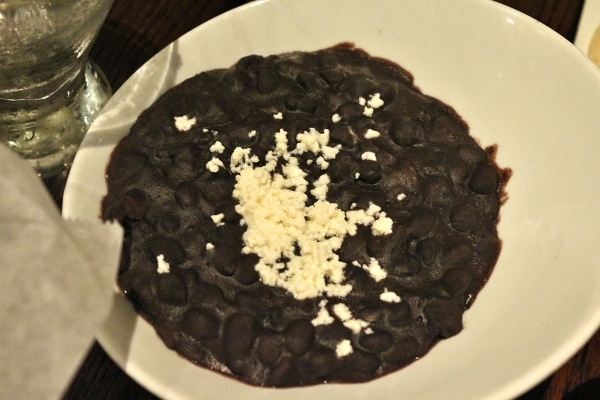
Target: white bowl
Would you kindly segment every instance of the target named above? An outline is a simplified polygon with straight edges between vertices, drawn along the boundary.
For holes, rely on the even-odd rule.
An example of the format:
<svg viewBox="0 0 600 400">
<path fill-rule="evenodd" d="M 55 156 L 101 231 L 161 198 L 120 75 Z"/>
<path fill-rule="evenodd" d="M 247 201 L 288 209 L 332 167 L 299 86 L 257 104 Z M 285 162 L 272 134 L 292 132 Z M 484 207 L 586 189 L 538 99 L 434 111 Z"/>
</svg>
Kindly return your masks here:
<svg viewBox="0 0 600 400">
<path fill-rule="evenodd" d="M 600 245 L 600 203 L 596 198 L 600 176 L 599 148 L 600 71 L 570 43 L 540 23 L 520 13 L 488 0 L 352 0 L 268 0 L 251 3 L 207 22 L 164 49 L 127 81 L 108 103 L 86 137 L 77 156 L 64 195 L 65 217 L 98 219 L 101 199 L 105 192 L 104 170 L 114 144 L 128 132 L 137 115 L 166 89 L 203 70 L 229 66 L 241 57 L 253 53 L 266 55 L 294 50 L 315 50 L 349 40 L 374 55 L 392 59 L 413 73 L 417 87 L 453 106 L 470 125 L 471 132 L 484 146 L 498 144 L 498 164 L 514 171 L 507 188 L 509 200 L 502 209 L 499 230 L 504 245 L 496 269 L 471 309 L 465 315 L 465 328 L 459 335 L 438 344 L 429 354 L 403 370 L 365 384 L 319 386 L 287 389 L 254 388 L 198 367 L 167 350 L 148 324 L 140 319 L 121 296 L 115 295 L 115 309 L 97 338 L 109 354 L 133 378 L 164 399 L 263 399 L 279 397 L 289 399 L 505 399 L 517 396 L 548 376 L 570 357 L 590 338 L 600 324 Z"/>
</svg>

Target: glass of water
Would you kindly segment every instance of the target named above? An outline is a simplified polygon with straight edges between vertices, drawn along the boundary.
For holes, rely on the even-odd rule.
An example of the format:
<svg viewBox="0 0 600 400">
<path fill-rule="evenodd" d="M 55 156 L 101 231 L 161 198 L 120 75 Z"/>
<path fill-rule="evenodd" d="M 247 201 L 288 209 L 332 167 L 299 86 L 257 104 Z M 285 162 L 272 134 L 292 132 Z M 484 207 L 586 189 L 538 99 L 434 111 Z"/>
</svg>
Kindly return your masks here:
<svg viewBox="0 0 600 400">
<path fill-rule="evenodd" d="M 110 96 L 110 88 L 103 74 L 88 58 L 89 50 L 109 10 L 113 0 L 0 0 L 0 141 L 27 159 L 40 176 L 45 178 L 54 176 L 68 170 L 82 139 L 93 120 Z"/>
</svg>

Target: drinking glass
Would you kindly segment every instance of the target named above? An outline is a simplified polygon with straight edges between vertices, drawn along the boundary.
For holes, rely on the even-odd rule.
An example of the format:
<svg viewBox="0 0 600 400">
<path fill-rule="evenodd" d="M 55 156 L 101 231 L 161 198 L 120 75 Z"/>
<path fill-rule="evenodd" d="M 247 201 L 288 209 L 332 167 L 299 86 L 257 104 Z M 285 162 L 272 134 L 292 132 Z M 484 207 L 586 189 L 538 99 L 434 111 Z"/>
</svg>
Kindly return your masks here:
<svg viewBox="0 0 600 400">
<path fill-rule="evenodd" d="M 43 178 L 51 177 L 68 170 L 82 139 L 94 118 L 111 95 L 110 87 L 101 71 L 88 58 L 89 50 L 114 0 L 0 0 L 0 141 L 24 157 Z"/>
</svg>

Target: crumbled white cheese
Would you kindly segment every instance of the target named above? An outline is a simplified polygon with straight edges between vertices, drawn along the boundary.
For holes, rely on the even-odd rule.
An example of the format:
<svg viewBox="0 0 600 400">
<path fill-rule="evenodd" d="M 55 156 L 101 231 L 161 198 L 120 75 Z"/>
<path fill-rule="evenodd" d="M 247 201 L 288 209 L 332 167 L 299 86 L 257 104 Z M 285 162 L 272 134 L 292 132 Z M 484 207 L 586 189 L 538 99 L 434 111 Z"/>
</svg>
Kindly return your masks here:
<svg viewBox="0 0 600 400">
<path fill-rule="evenodd" d="M 332 116 L 331 120 L 333 123 L 337 123 L 341 121 L 341 117 L 338 113 L 334 113 Z"/>
<path fill-rule="evenodd" d="M 334 204 L 319 200 L 309 207 L 305 206 L 308 199 L 306 194 L 308 183 L 305 179 L 305 174 L 297 165 L 297 159 L 291 157 L 290 162 L 282 166 L 282 174 L 272 174 L 266 167 L 245 168 L 239 173 L 233 194 L 239 201 L 236 211 L 242 215 L 247 225 L 243 238 L 245 246 L 244 252 L 257 254 L 260 258 L 256 268 L 263 282 L 270 285 L 283 287 L 299 299 L 314 297 L 322 293 L 343 288 L 343 292 L 348 293 L 352 287 L 342 284 L 344 263 L 340 261 L 335 252 L 341 246 L 341 242 L 332 238 L 345 235 L 345 226 L 344 213 Z M 279 260 L 283 257 L 290 259 L 285 266 L 281 266 Z M 300 250 L 300 255 L 296 255 L 296 245 Z"/>
<path fill-rule="evenodd" d="M 248 137 L 251 138 L 255 137 L 257 135 L 257 131 L 255 130 L 250 130 L 252 131 L 248 132 Z"/>
<path fill-rule="evenodd" d="M 341 341 L 336 345 L 336 355 L 339 359 L 340 358 L 347 356 L 353 353 L 353 348 L 350 341 L 351 340 L 345 339 Z"/>
<path fill-rule="evenodd" d="M 223 161 L 215 157 L 214 157 L 206 163 L 206 169 L 213 173 L 217 173 L 218 172 L 220 168 L 224 168 L 225 167 Z"/>
<path fill-rule="evenodd" d="M 247 252 L 251 251 L 261 257 L 256 268 L 265 284 L 284 287 L 296 297 L 300 299 L 317 296 L 321 293 L 343 288 L 344 295 L 351 290 L 351 286 L 342 284 L 344 264 L 335 253 L 341 245 L 340 241 L 333 238 L 345 235 L 345 225 L 344 214 L 335 204 L 320 200 L 306 208 L 307 197 L 305 191 L 290 190 L 285 176 L 275 175 L 272 180 L 269 172 L 262 168 L 244 169 L 239 175 L 233 195 L 241 201 L 236 209 L 244 218 L 247 224 L 247 229 L 243 237 Z M 283 271 L 278 266 L 278 261 L 282 256 L 289 259 Z M 296 255 L 296 246 L 300 249 L 300 254 Z M 306 183 L 302 185 L 290 185 L 306 187 Z"/>
<path fill-rule="evenodd" d="M 346 212 L 346 216 L 351 227 L 348 231 L 348 235 L 354 236 L 357 232 L 357 225 L 363 225 L 365 226 L 372 225 L 375 220 L 373 216 L 366 214 L 365 210 L 359 209 L 352 209 Z"/>
<path fill-rule="evenodd" d="M 210 243 L 207 243 L 205 247 L 206 250 L 209 251 L 214 249 L 215 248 L 214 244 Z"/>
<path fill-rule="evenodd" d="M 383 106 L 385 102 L 380 98 L 380 93 L 376 93 L 369 96 L 369 100 L 361 96 L 358 100 L 358 104 L 364 107 L 363 114 L 369 118 L 373 116 L 374 110 L 379 108 Z"/>
<path fill-rule="evenodd" d="M 314 326 L 327 325 L 328 325 L 334 322 L 334 318 L 330 315 L 326 307 L 326 306 L 328 302 L 324 299 L 320 301 L 319 306 L 319 310 L 316 317 L 311 321 Z"/>
<path fill-rule="evenodd" d="M 401 300 L 400 296 L 399 296 L 394 292 L 388 291 L 388 289 L 384 287 L 384 292 L 380 294 L 380 300 L 385 302 L 392 303 L 399 303 Z"/>
<path fill-rule="evenodd" d="M 380 212 L 377 216 L 371 227 L 372 233 L 377 236 L 384 235 L 390 235 L 393 231 L 393 221 L 391 218 L 387 217 L 385 212 Z"/>
<path fill-rule="evenodd" d="M 364 270 L 368 272 L 371 277 L 377 282 L 381 281 L 387 277 L 387 272 L 380 265 L 378 260 L 374 258 L 370 258 L 369 263 L 361 266 Z"/>
<path fill-rule="evenodd" d="M 367 139 L 371 139 L 379 137 L 381 135 L 380 132 L 369 128 L 365 134 L 364 137 Z"/>
<path fill-rule="evenodd" d="M 285 130 L 281 129 L 279 131 L 275 133 L 275 135 L 276 145 L 274 150 L 276 155 L 283 156 L 287 153 L 288 147 L 287 133 Z"/>
<path fill-rule="evenodd" d="M 315 197 L 315 199 L 324 201 L 326 200 L 326 196 L 330 182 L 331 182 L 329 176 L 323 173 L 313 184 L 314 188 L 311 190 L 311 194 Z"/>
<path fill-rule="evenodd" d="M 177 129 L 182 132 L 186 132 L 190 130 L 196 123 L 196 118 L 190 118 L 186 115 L 182 115 L 184 116 L 178 116 L 174 117 L 174 122 Z"/>
<path fill-rule="evenodd" d="M 371 202 L 370 201 L 369 206 L 366 211 L 365 211 L 367 215 L 372 216 L 377 216 L 381 211 L 381 207 Z"/>
<path fill-rule="evenodd" d="M 365 209 L 365 213 L 370 216 L 377 216 L 381 211 L 381 207 L 371 202 L 370 202 L 368 207 L 366 211 Z"/>
<path fill-rule="evenodd" d="M 170 271 L 170 265 L 165 259 L 163 254 L 161 254 L 156 257 L 157 263 L 157 272 L 160 274 L 169 273 Z"/>
<path fill-rule="evenodd" d="M 225 148 L 223 144 L 219 141 L 217 141 L 208 149 L 213 153 L 217 153 L 221 154 L 224 152 Z"/>
<path fill-rule="evenodd" d="M 346 328 L 350 329 L 353 333 L 357 334 L 361 332 L 361 331 L 369 326 L 369 323 L 363 320 L 357 319 L 351 319 L 349 320 L 343 322 L 343 323 Z"/>
<path fill-rule="evenodd" d="M 275 119 L 278 120 L 282 120 L 283 118 L 283 114 L 280 112 L 279 112 L 273 115 L 274 120 Z"/>
<path fill-rule="evenodd" d="M 361 154 L 361 159 L 363 160 L 367 160 L 376 161 L 377 159 L 376 155 L 374 152 L 368 151 Z"/>
<path fill-rule="evenodd" d="M 397 196 L 397 200 L 400 201 L 404 200 L 407 196 L 405 195 L 407 194 L 401 193 Z"/>
<path fill-rule="evenodd" d="M 303 154 L 307 152 L 311 152 L 316 155 L 319 154 L 326 160 L 333 159 L 337 156 L 341 147 L 340 145 L 332 147 L 328 145 L 330 133 L 328 129 L 326 129 L 322 132 L 320 132 L 314 128 L 311 128 L 307 131 L 305 131 L 296 135 L 297 144 L 292 153 Z"/>
<path fill-rule="evenodd" d="M 343 322 L 344 326 L 351 330 L 355 333 L 358 333 L 365 328 L 369 326 L 368 322 L 363 320 L 354 318 L 351 311 L 346 304 L 342 303 L 338 303 L 333 306 L 333 313 Z"/>
<path fill-rule="evenodd" d="M 382 208 L 371 202 L 367 210 L 355 209 L 355 206 L 351 206 L 350 210 L 346 212 L 346 216 L 352 227 L 348 230 L 348 234 L 352 236 L 356 234 L 356 225 L 364 225 L 366 226 L 371 225 L 371 230 L 374 235 L 387 235 L 392 233 L 393 224 L 393 220 L 387 216 L 385 212 L 381 211 Z"/>
<path fill-rule="evenodd" d="M 287 131 L 281 130 L 275 133 L 274 149 L 265 156 L 265 165 L 259 165 L 259 160 L 249 149 L 237 148 L 232 152 L 230 170 L 237 175 L 233 195 L 238 201 L 235 209 L 242 217 L 247 230 L 243 233 L 244 253 L 253 253 L 260 256 L 255 268 L 264 284 L 282 287 L 299 300 L 319 296 L 344 297 L 352 290 L 352 286 L 345 283 L 344 262 L 340 261 L 337 252 L 341 247 L 345 236 L 356 234 L 357 224 L 372 225 L 373 234 L 385 234 L 378 226 L 387 221 L 380 207 L 372 203 L 367 210 L 351 210 L 344 213 L 337 204 L 326 201 L 327 188 L 330 182 L 328 175 L 324 174 L 314 182 L 312 189 L 296 155 L 307 153 L 315 154 L 319 163 L 335 158 L 341 146 L 329 146 L 329 130 L 320 132 L 313 128 L 296 135 L 296 148 L 288 149 Z M 363 329 L 368 323 L 352 319 L 346 322 L 349 328 L 355 330 Z M 376 271 L 372 274 L 379 279 L 382 271 Z M 308 191 L 316 200 L 309 203 Z"/>
<path fill-rule="evenodd" d="M 247 148 L 236 147 L 233 152 L 230 159 L 230 170 L 235 173 L 239 173 L 243 169 L 251 166 L 259 161 L 258 157 L 251 155 L 251 149 Z"/>
<path fill-rule="evenodd" d="M 377 109 L 381 107 L 385 104 L 383 100 L 381 99 L 380 94 L 381 93 L 376 93 L 372 95 L 371 94 L 370 98 L 367 103 L 368 106 L 374 109 Z"/>
<path fill-rule="evenodd" d="M 338 303 L 333 306 L 333 311 L 334 313 L 342 322 L 348 320 L 352 318 L 352 313 L 348 306 L 346 304 L 342 303 Z"/>
<path fill-rule="evenodd" d="M 223 213 L 218 213 L 220 214 L 211 215 L 211 218 L 216 225 L 219 226 L 220 226 L 224 225 L 223 221 L 224 215 Z"/>
<path fill-rule="evenodd" d="M 320 168 L 324 170 L 328 168 L 329 166 L 329 162 L 325 160 L 322 156 L 319 156 L 316 160 L 317 165 L 321 167 Z"/>
</svg>

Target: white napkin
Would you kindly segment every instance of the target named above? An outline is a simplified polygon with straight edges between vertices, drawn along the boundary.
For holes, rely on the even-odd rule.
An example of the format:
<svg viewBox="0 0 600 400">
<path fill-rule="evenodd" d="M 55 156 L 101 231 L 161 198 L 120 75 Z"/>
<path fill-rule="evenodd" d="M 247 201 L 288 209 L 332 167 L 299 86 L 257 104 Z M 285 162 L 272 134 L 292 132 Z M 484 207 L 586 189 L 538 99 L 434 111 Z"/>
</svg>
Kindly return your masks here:
<svg viewBox="0 0 600 400">
<path fill-rule="evenodd" d="M 122 231 L 119 225 L 64 220 L 43 184 L 26 162 L 0 144 L 0 364 L 0 399 L 56 399 L 62 395 L 92 343 L 96 333 L 110 311 L 121 246 Z"/>
</svg>

